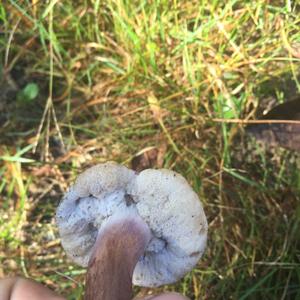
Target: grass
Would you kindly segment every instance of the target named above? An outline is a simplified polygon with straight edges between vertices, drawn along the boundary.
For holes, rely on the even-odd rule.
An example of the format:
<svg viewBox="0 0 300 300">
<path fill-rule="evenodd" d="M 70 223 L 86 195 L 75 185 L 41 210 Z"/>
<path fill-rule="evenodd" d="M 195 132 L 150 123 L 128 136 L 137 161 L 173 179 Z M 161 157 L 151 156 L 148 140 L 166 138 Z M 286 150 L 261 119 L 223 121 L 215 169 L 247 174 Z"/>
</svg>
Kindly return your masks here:
<svg viewBox="0 0 300 300">
<path fill-rule="evenodd" d="M 209 240 L 206 253 L 195 269 L 177 284 L 159 289 L 179 291 L 192 299 L 300 299 L 299 222 L 300 216 L 298 155 L 281 149 L 270 151 L 253 144 L 240 125 L 214 121 L 214 119 L 251 119 L 272 100 L 277 103 L 290 99 L 299 93 L 300 7 L 298 1 L 163 1 L 108 1 L 10 1 L 0 3 L 1 36 L 0 40 L 1 81 L 0 110 L 0 212 L 0 276 L 16 274 L 32 277 L 72 299 L 81 299 L 85 271 L 74 265 L 67 259 L 61 247 L 54 219 L 55 209 L 67 187 L 82 170 L 95 163 L 112 160 L 129 165 L 135 155 L 152 147 L 160 153 L 152 166 L 171 168 L 183 174 L 198 193 L 204 205 L 209 222 Z M 39 87 L 37 98 L 25 101 L 22 97 L 32 82 Z M 158 291 L 136 288 L 142 294 Z"/>
</svg>

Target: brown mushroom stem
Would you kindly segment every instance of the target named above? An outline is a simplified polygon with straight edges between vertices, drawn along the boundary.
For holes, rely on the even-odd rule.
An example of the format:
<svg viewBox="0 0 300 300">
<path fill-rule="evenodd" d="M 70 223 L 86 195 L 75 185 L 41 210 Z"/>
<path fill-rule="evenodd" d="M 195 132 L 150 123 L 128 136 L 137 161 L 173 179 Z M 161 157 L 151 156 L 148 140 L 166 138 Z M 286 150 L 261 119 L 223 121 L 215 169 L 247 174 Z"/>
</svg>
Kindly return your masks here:
<svg viewBox="0 0 300 300">
<path fill-rule="evenodd" d="M 145 229 L 145 225 L 133 218 L 128 218 L 108 226 L 103 231 L 96 241 L 93 254 L 90 259 L 86 279 L 85 300 L 129 300 L 133 298 L 132 287 L 132 277 L 134 269 L 140 257 L 142 256 L 149 241 L 150 235 Z"/>
</svg>

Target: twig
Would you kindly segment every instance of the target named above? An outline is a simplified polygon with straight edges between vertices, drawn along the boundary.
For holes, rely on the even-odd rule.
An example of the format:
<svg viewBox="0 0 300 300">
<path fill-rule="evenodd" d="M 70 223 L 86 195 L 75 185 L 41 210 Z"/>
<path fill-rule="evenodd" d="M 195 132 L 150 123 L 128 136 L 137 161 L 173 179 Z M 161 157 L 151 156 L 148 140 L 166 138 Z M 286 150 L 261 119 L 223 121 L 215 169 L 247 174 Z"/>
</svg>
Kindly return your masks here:
<svg viewBox="0 0 300 300">
<path fill-rule="evenodd" d="M 231 119 L 213 118 L 215 119 L 211 119 L 211 121 L 219 123 L 224 123 L 243 124 L 299 124 L 300 126 L 300 119 L 299 121 L 295 120 L 277 120 L 273 119 L 267 120 L 254 120 L 236 119 Z"/>
</svg>

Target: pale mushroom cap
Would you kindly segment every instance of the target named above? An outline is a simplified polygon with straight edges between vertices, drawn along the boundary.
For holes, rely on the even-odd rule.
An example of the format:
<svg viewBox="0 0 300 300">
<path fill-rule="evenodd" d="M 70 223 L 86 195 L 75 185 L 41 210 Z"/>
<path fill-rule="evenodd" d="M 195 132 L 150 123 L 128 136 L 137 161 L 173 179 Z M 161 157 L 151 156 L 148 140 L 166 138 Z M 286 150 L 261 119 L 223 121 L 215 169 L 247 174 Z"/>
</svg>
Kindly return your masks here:
<svg viewBox="0 0 300 300">
<path fill-rule="evenodd" d="M 151 232 L 152 236 L 144 254 L 137 263 L 133 276 L 133 284 L 151 287 L 175 282 L 182 277 L 193 268 L 203 254 L 206 245 L 207 231 L 207 221 L 200 201 L 197 195 L 182 176 L 172 171 L 164 169 L 158 170 L 149 169 L 137 174 L 123 166 L 112 163 L 106 163 L 92 167 L 80 175 L 57 209 L 57 222 L 63 246 L 69 256 L 77 263 L 83 266 L 87 266 L 91 252 L 101 226 L 107 222 L 111 216 L 115 219 L 126 211 L 133 217 L 137 215 L 147 224 Z"/>
<path fill-rule="evenodd" d="M 147 259 L 141 260 L 134 272 L 134 284 L 147 286 L 160 285 L 160 282 L 169 283 L 176 281 L 193 268 L 202 255 L 205 249 L 207 233 L 207 221 L 201 204 L 197 195 L 181 175 L 172 171 L 164 169 L 158 170 L 149 169 L 141 172 L 129 188 L 128 192 L 133 198 L 139 214 L 142 218 L 150 227 L 155 238 L 146 251 Z M 145 270 L 153 268 L 153 265 L 156 269 L 156 282 L 153 278 L 154 276 L 145 277 Z"/>
</svg>

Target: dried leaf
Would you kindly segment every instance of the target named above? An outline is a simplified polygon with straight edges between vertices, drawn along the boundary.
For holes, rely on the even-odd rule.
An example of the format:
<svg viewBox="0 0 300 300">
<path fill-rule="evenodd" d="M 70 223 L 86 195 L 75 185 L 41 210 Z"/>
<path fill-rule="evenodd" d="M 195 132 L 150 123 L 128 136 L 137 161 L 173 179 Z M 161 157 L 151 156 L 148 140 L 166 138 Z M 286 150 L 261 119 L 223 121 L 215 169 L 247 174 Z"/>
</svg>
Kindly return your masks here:
<svg viewBox="0 0 300 300">
<path fill-rule="evenodd" d="M 150 94 L 147 99 L 154 118 L 159 124 L 162 120 L 163 112 L 161 108 L 158 100 L 153 93 L 150 93 Z"/>
<path fill-rule="evenodd" d="M 158 168 L 162 168 L 164 163 L 164 160 L 167 149 L 167 144 L 164 143 L 159 146 L 157 158 L 157 166 Z"/>
<path fill-rule="evenodd" d="M 154 167 L 156 165 L 158 154 L 158 149 L 151 147 L 152 148 L 147 148 L 142 150 L 138 155 L 133 158 L 131 162 L 132 168 L 134 170 L 138 172 L 142 171 L 142 170 Z"/>
<path fill-rule="evenodd" d="M 44 165 L 40 167 L 34 167 L 32 172 L 34 176 L 39 177 L 43 177 L 41 176 L 47 177 L 54 176 L 55 174 L 51 165 L 47 164 Z"/>
<path fill-rule="evenodd" d="M 146 148 L 141 151 L 132 159 L 131 163 L 132 169 L 138 172 L 139 172 L 145 169 L 157 167 L 157 168 L 161 168 L 163 165 L 164 157 L 167 149 L 167 145 L 166 144 L 162 144 L 158 148 L 150 147 Z"/>
<path fill-rule="evenodd" d="M 272 109 L 265 115 L 260 120 L 277 120 L 277 123 L 273 122 L 262 124 L 252 124 L 247 126 L 246 131 L 251 134 L 257 139 L 271 146 L 278 146 L 289 149 L 294 150 L 300 151 L 300 97 L 298 99 L 291 101 L 286 102 L 277 106 Z M 291 123 L 283 122 L 286 121 L 299 121 L 299 122 Z M 278 123 L 279 119 L 283 123 Z"/>
</svg>

